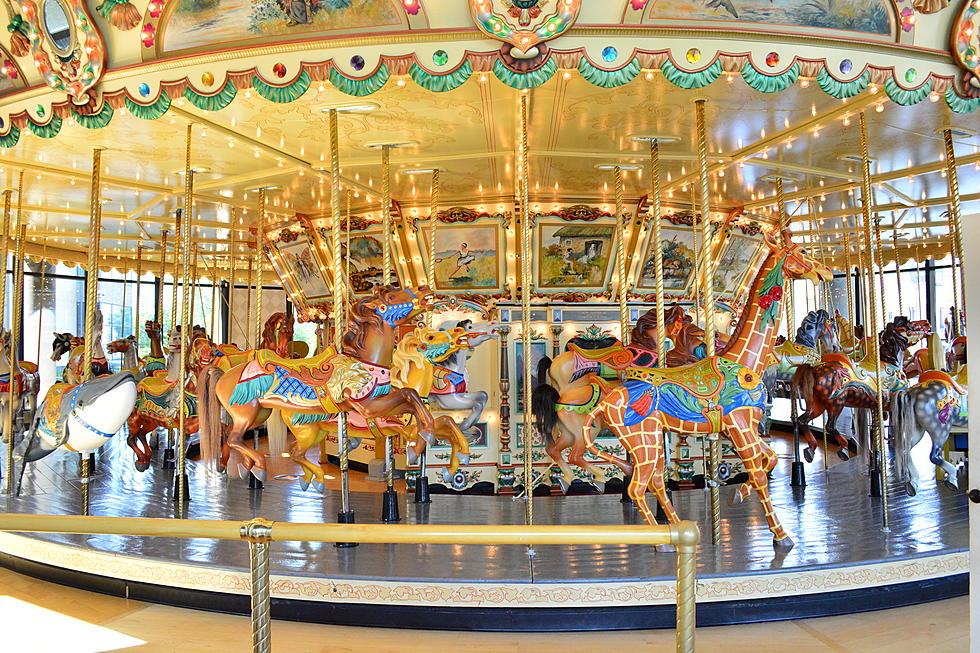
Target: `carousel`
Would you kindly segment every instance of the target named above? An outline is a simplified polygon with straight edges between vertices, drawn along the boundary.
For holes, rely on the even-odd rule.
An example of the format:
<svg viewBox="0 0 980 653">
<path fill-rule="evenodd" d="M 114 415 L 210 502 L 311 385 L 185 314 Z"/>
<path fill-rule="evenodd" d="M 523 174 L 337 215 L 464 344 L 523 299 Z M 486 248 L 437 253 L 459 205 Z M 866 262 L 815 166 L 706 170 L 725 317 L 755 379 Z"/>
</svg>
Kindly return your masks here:
<svg viewBox="0 0 980 653">
<path fill-rule="evenodd" d="M 256 564 L 240 544 L 159 530 L 156 537 L 94 531 L 32 532 L 12 526 L 18 514 L 343 524 L 352 541 L 265 544 L 272 617 L 315 622 L 433 629 L 562 630 L 674 627 L 676 547 L 554 542 L 541 547 L 367 539 L 352 535 L 364 524 L 506 526 L 699 524 L 696 623 L 714 625 L 849 613 L 931 601 L 968 592 L 966 296 L 964 221 L 980 211 L 980 3 L 975 0 L 722 0 L 278 0 L 27 0 L 3 3 L 9 27 L 0 36 L 0 247 L 9 277 L 0 287 L 1 564 L 26 574 L 129 598 L 247 613 Z"/>
</svg>

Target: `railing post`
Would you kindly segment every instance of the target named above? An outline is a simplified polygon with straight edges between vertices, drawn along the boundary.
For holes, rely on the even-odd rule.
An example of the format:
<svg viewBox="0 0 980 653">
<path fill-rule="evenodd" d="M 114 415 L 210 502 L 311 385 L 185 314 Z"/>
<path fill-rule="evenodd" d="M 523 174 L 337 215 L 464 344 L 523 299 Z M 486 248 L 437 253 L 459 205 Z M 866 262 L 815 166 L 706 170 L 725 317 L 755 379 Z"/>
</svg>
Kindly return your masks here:
<svg viewBox="0 0 980 653">
<path fill-rule="evenodd" d="M 271 614 L 269 556 L 269 547 L 274 522 L 259 518 L 241 523 L 240 537 L 249 543 L 251 583 L 252 653 L 271 653 Z"/>
<path fill-rule="evenodd" d="M 672 526 L 672 539 L 677 551 L 676 590 L 676 653 L 693 653 L 695 649 L 696 605 L 696 555 L 700 534 L 698 527 L 694 522 L 684 521 Z"/>
</svg>

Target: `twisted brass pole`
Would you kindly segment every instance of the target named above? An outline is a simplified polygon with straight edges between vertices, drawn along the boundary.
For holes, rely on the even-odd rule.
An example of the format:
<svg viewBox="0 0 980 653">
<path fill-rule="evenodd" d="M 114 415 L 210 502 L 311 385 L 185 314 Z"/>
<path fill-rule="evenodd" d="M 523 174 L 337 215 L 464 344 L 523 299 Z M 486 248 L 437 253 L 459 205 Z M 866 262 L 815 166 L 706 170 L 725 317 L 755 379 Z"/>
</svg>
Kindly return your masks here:
<svg viewBox="0 0 980 653">
<path fill-rule="evenodd" d="M 901 263 L 899 253 L 899 239 L 898 232 L 893 227 L 892 237 L 896 268 L 896 278 L 898 298 L 898 315 L 904 315 L 901 274 Z"/>
<path fill-rule="evenodd" d="M 256 241 L 256 288 L 254 325 L 255 335 L 254 341 L 256 350 L 261 346 L 261 341 L 263 321 L 263 282 L 265 262 L 264 247 L 264 233 L 266 214 L 266 189 L 262 188 L 259 192 L 259 211 L 257 220 Z"/>
<path fill-rule="evenodd" d="M 163 299 L 165 288 L 165 281 L 166 267 L 168 230 L 164 229 L 161 232 L 160 259 L 159 278 L 159 291 L 156 297 L 156 320 L 160 326 L 162 337 L 164 332 L 163 329 L 164 322 L 163 311 Z"/>
<path fill-rule="evenodd" d="M 869 341 L 875 366 L 876 394 L 876 422 L 874 430 L 875 453 L 878 479 L 880 486 L 883 529 L 887 531 L 889 527 L 888 504 L 888 495 L 883 426 L 884 421 L 883 408 L 883 394 L 880 355 L 878 307 L 875 285 L 872 278 L 869 287 L 869 310 L 871 331 Z M 872 265 L 876 262 L 876 251 L 872 246 L 872 211 L 873 197 L 866 120 L 863 110 L 859 115 L 859 124 L 862 164 L 862 211 L 864 220 L 865 244 L 870 253 Z"/>
<path fill-rule="evenodd" d="M 953 320 L 954 334 L 958 336 L 963 332 L 960 315 L 960 311 L 966 311 L 965 288 L 965 278 L 963 274 L 963 252 L 961 214 L 961 201 L 959 188 L 957 167 L 951 129 L 945 129 L 943 133 L 945 149 L 946 170 L 950 201 L 948 214 L 949 232 L 951 236 L 952 274 L 954 289 L 954 313 Z M 956 272 L 957 262 L 959 266 L 959 276 Z"/>
<path fill-rule="evenodd" d="M 666 344 L 667 336 L 666 331 L 664 302 L 665 298 L 664 272 L 663 265 L 661 186 L 661 171 L 659 147 L 659 142 L 653 139 L 650 152 L 651 186 L 652 237 L 656 250 L 654 255 L 655 267 L 656 292 L 657 348 L 657 367 L 666 367 Z"/>
<path fill-rule="evenodd" d="M 871 257 L 875 264 L 877 278 L 879 289 L 879 297 L 881 312 L 881 318 L 883 322 L 887 322 L 888 314 L 885 297 L 886 293 L 884 277 L 884 265 L 882 261 L 881 216 L 874 217 L 873 234 L 875 242 L 875 248 L 871 253 Z"/>
<path fill-rule="evenodd" d="M 96 148 L 93 152 L 93 163 L 90 192 L 90 237 L 86 273 L 86 292 L 85 313 L 86 317 L 82 365 L 82 382 L 93 379 L 92 361 L 95 341 L 100 335 L 95 333 L 98 291 L 98 257 L 101 241 L 102 206 L 101 201 L 101 162 L 102 148 Z M 82 512 L 87 515 L 89 511 L 89 482 L 90 470 L 89 453 L 81 452 L 81 462 Z"/>
<path fill-rule="evenodd" d="M 531 366 L 532 352 L 531 307 L 532 279 L 531 270 L 532 265 L 530 212 L 529 205 L 528 95 L 524 92 L 520 94 L 518 153 L 518 160 L 521 173 L 517 181 L 521 215 L 521 308 L 523 360 L 524 436 L 523 448 L 525 503 L 525 521 L 527 525 L 533 525 L 533 451 L 534 429 L 531 407 L 532 395 L 532 371 Z"/>
<path fill-rule="evenodd" d="M 382 148 L 382 197 L 383 239 L 383 284 L 387 286 L 391 283 L 392 263 L 391 204 L 390 177 L 390 145 L 384 144 Z"/>
<path fill-rule="evenodd" d="M 430 198 L 430 215 L 429 219 L 427 257 L 427 281 L 431 290 L 435 293 L 436 287 L 436 232 L 438 220 L 438 211 L 440 187 L 440 170 L 437 168 L 432 171 Z M 429 317 L 429 326 L 433 326 L 434 316 L 430 312 Z"/>
<path fill-rule="evenodd" d="M 182 241 L 183 227 L 185 219 L 186 200 L 184 206 L 177 216 L 176 221 L 176 227 L 174 243 L 174 247 L 173 268 L 171 273 L 172 281 L 171 311 L 170 332 L 174 331 L 179 323 L 178 304 L 178 288 L 179 278 L 178 271 L 181 259 L 186 254 L 181 249 Z M 185 174 L 185 193 L 186 191 L 186 176 Z"/>
<path fill-rule="evenodd" d="M 3 192 L 3 227 L 2 244 L 0 244 L 0 254 L 3 264 L 3 280 L 0 284 L 0 330 L 2 330 L 2 324 L 6 309 L 6 274 L 8 265 L 9 247 L 12 240 L 10 224 L 11 220 L 11 189 Z M 6 460 L 7 495 L 13 496 L 15 491 L 13 450 L 15 445 L 13 433 L 13 412 L 12 408 L 14 404 L 13 389 L 13 383 L 10 383 L 10 393 L 8 397 L 8 407 L 4 427 L 4 434 L 7 439 Z M 11 381 L 14 376 L 13 355 L 9 359 L 10 365 Z M 21 180 L 24 172 L 20 172 Z"/>
<path fill-rule="evenodd" d="M 844 255 L 847 274 L 845 278 L 846 282 L 848 319 L 852 326 L 856 325 L 854 294 L 854 289 L 853 285 L 854 277 L 854 271 L 851 262 L 849 234 L 845 227 L 843 238 Z"/>
<path fill-rule="evenodd" d="M 344 259 L 344 270 L 343 274 L 346 291 L 344 301 L 343 323 L 346 325 L 348 322 L 353 298 L 352 298 L 350 277 L 351 265 L 350 246 L 351 238 L 352 198 L 353 192 L 349 187 L 346 192 L 346 208 L 345 213 L 346 219 L 343 248 L 348 254 Z"/>
<path fill-rule="evenodd" d="M 137 360 L 139 359 L 139 347 L 141 331 L 140 322 L 141 277 L 142 275 L 143 253 L 143 243 L 137 245 L 137 251 L 136 270 L 135 274 L 136 278 L 134 314 L 133 322 L 136 341 L 134 343 Z"/>
<path fill-rule="evenodd" d="M 216 312 L 218 303 L 217 292 L 218 285 L 217 272 L 217 261 L 212 257 L 212 270 L 210 274 L 210 278 L 212 287 L 211 300 L 211 310 L 209 330 L 209 336 L 212 342 L 219 342 L 215 333 L 216 321 Z"/>
<path fill-rule="evenodd" d="M 253 337 L 253 327 L 247 322 L 251 314 L 252 298 L 254 286 L 254 259 L 250 256 L 247 261 L 246 302 L 244 316 L 245 324 L 241 325 L 243 336 L 249 344 L 249 348 L 258 349 L 259 344 Z"/>
<path fill-rule="evenodd" d="M 238 209 L 232 207 L 231 220 L 230 239 L 228 253 L 228 262 L 229 266 L 228 275 L 228 295 L 227 299 L 229 324 L 226 327 L 228 338 L 231 343 L 235 341 L 232 327 L 236 321 L 234 317 L 235 311 L 233 302 L 235 290 L 235 274 L 236 268 L 235 263 L 237 230 L 235 227 Z"/>
<path fill-rule="evenodd" d="M 621 327 L 621 338 L 624 345 L 629 344 L 630 333 L 629 328 L 629 319 L 628 300 L 629 286 L 627 278 L 626 249 L 627 230 L 630 222 L 629 218 L 624 216 L 625 211 L 624 202 L 624 188 L 623 171 L 621 167 L 615 166 L 614 173 L 616 212 L 616 222 L 618 227 L 617 242 L 618 303 Z"/>
<path fill-rule="evenodd" d="M 184 209 L 180 223 L 181 232 L 179 241 L 182 258 L 174 261 L 182 260 L 181 276 L 182 292 L 181 301 L 179 371 L 177 389 L 179 393 L 178 410 L 178 429 L 177 438 L 178 444 L 176 478 L 176 495 L 178 503 L 178 514 L 182 514 L 185 502 L 189 501 L 187 484 L 186 463 L 187 438 L 185 421 L 187 417 L 185 409 L 184 394 L 187 375 L 187 361 L 192 343 L 191 332 L 190 300 L 193 292 L 191 281 L 191 236 L 193 221 L 193 170 L 191 166 L 193 123 L 189 122 L 186 127 L 185 144 L 185 172 Z M 177 280 L 175 276 L 174 285 L 176 289 Z"/>
</svg>

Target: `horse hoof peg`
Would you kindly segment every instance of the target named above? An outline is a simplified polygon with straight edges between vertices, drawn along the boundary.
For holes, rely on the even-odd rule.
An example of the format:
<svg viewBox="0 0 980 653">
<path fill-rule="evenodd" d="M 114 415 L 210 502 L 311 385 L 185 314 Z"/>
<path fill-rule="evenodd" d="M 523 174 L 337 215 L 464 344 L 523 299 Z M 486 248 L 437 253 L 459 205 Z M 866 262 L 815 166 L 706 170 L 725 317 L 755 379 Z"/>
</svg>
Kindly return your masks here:
<svg viewBox="0 0 980 653">
<path fill-rule="evenodd" d="M 419 456 L 417 452 L 409 445 L 406 449 L 406 459 L 409 465 L 413 466 L 417 465 L 419 460 Z"/>
<path fill-rule="evenodd" d="M 260 468 L 256 467 L 252 467 L 250 471 L 255 477 L 255 478 L 264 483 L 266 482 L 267 476 L 267 470 Z"/>
<path fill-rule="evenodd" d="M 470 457 L 469 455 L 461 454 L 457 454 L 457 458 L 460 464 L 463 465 L 468 465 L 470 462 Z"/>
<path fill-rule="evenodd" d="M 238 470 L 239 478 L 246 479 L 250 471 L 243 464 L 239 463 L 238 466 Z"/>
<path fill-rule="evenodd" d="M 959 490 L 958 486 L 948 478 L 942 481 L 942 484 L 948 489 L 955 492 Z"/>
<path fill-rule="evenodd" d="M 136 470 L 140 472 L 145 472 L 150 467 L 149 463 L 140 462 L 136 462 L 135 465 Z"/>
<path fill-rule="evenodd" d="M 787 536 L 780 539 L 774 539 L 773 544 L 775 551 L 788 551 L 794 547 L 795 543 L 791 537 Z"/>
<path fill-rule="evenodd" d="M 567 494 L 570 487 L 570 483 L 562 476 L 558 481 L 559 486 L 563 494 Z"/>
<path fill-rule="evenodd" d="M 849 451 L 853 454 L 857 454 L 858 450 L 858 443 L 853 437 L 848 439 L 848 443 L 847 447 Z"/>
<path fill-rule="evenodd" d="M 308 490 L 310 483 L 311 482 L 304 478 L 300 478 L 300 485 L 302 490 L 304 491 Z"/>
<path fill-rule="evenodd" d="M 323 494 L 325 493 L 325 484 L 317 480 L 312 481 L 312 485 L 318 493 Z"/>
<path fill-rule="evenodd" d="M 814 458 L 814 450 L 808 447 L 808 448 L 804 449 L 803 455 L 807 463 L 812 463 Z"/>
<path fill-rule="evenodd" d="M 843 448 L 838 450 L 837 454 L 839 458 L 843 461 L 846 461 L 850 459 L 850 455 L 846 449 Z"/>
<path fill-rule="evenodd" d="M 452 480 L 452 476 L 451 476 L 446 468 L 442 468 L 440 473 L 442 478 L 445 483 L 451 484 Z"/>
<path fill-rule="evenodd" d="M 915 485 L 911 482 L 905 482 L 905 491 L 909 497 L 914 497 L 917 493 L 917 489 Z"/>
<path fill-rule="evenodd" d="M 363 439 L 364 438 L 358 437 L 350 437 L 347 442 L 347 447 L 348 453 L 352 452 L 359 447 Z"/>
</svg>

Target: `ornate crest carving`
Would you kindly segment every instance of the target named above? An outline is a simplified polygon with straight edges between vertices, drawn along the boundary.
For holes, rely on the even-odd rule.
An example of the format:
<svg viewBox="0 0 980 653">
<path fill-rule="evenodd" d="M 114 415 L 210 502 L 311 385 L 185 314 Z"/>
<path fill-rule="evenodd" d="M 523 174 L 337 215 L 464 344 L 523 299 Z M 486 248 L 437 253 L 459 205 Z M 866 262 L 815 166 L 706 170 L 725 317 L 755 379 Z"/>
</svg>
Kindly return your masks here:
<svg viewBox="0 0 980 653">
<path fill-rule="evenodd" d="M 535 59 L 542 54 L 542 44 L 563 34 L 576 22 L 581 6 L 581 0 L 469 0 L 471 16 L 481 31 L 491 38 L 502 41 L 510 46 L 506 54 L 518 60 Z"/>
<path fill-rule="evenodd" d="M 91 100 L 88 92 L 101 80 L 105 69 L 106 51 L 104 39 L 83 0 L 22 0 L 21 5 L 23 21 L 30 44 L 30 52 L 35 65 L 48 86 L 66 92 L 76 104 L 88 104 Z"/>
<path fill-rule="evenodd" d="M 951 39 L 952 51 L 954 58 L 963 70 L 962 86 L 965 94 L 971 97 L 980 97 L 980 3 L 971 0 L 965 3 L 957 19 L 953 22 Z"/>
</svg>

